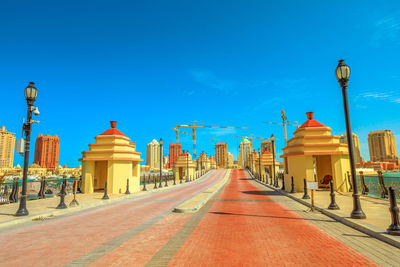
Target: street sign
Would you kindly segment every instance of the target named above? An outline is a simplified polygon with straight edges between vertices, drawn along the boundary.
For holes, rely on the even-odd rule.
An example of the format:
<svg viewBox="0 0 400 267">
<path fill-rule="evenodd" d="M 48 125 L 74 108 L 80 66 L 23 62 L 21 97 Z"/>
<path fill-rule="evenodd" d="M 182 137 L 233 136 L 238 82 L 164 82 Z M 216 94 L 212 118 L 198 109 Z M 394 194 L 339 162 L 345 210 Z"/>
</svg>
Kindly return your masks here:
<svg viewBox="0 0 400 267">
<path fill-rule="evenodd" d="M 318 188 L 318 182 L 307 182 L 307 189 L 312 190 L 317 190 Z"/>
</svg>

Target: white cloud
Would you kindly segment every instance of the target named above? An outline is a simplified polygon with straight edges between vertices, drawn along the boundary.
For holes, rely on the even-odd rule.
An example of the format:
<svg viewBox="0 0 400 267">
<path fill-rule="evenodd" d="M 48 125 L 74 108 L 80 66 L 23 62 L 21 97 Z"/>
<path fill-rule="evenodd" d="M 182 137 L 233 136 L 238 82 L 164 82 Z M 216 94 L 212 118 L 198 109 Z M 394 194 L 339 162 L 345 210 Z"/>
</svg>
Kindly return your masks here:
<svg viewBox="0 0 400 267">
<path fill-rule="evenodd" d="M 380 19 L 376 21 L 375 22 L 373 26 L 373 33 L 370 41 L 369 44 L 370 45 L 374 47 L 380 47 L 383 42 L 388 41 L 397 41 L 398 43 L 398 39 L 400 31 L 400 21 L 397 15 L 390 15 L 392 16 L 387 16 Z"/>
<path fill-rule="evenodd" d="M 363 98 L 380 100 L 383 101 L 400 104 L 400 94 L 396 92 L 392 91 L 390 92 L 384 92 L 386 93 L 380 92 L 369 92 L 358 95 Z"/>
</svg>

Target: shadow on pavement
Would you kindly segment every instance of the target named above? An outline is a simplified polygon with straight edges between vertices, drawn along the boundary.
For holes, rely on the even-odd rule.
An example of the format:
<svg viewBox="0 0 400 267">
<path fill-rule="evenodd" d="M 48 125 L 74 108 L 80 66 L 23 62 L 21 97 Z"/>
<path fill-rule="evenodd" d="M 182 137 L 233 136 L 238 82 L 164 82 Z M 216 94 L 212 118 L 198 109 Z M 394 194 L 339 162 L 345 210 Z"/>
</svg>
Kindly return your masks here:
<svg viewBox="0 0 400 267">
<path fill-rule="evenodd" d="M 286 219 L 303 220 L 310 221 L 314 221 L 331 222 L 336 222 L 334 221 L 329 220 L 313 219 L 304 218 L 292 217 L 272 216 L 262 215 L 242 214 L 236 213 L 218 212 L 207 212 L 210 213 L 218 215 L 231 215 L 242 216 L 261 217 L 267 218 Z"/>
<path fill-rule="evenodd" d="M 282 195 L 278 192 L 276 191 L 265 191 L 259 190 L 261 191 L 242 191 L 240 192 L 245 194 L 260 195 L 280 195 L 278 196 Z"/>
</svg>

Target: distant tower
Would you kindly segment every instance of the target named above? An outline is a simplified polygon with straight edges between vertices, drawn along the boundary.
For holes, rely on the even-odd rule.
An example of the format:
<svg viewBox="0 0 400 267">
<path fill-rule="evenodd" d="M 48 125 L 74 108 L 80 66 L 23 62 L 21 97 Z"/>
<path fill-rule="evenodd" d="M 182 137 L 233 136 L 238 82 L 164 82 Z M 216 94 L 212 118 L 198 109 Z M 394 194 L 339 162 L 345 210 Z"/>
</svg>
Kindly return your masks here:
<svg viewBox="0 0 400 267">
<path fill-rule="evenodd" d="M 7 132 L 5 126 L 1 126 L 0 129 L 0 168 L 12 168 L 13 166 L 14 153 L 15 143 L 15 133 Z"/>
<path fill-rule="evenodd" d="M 215 159 L 217 167 L 227 168 L 228 162 L 228 156 L 227 147 L 227 143 L 223 142 L 218 142 L 220 143 L 215 143 Z"/>
<path fill-rule="evenodd" d="M 147 145 L 146 154 L 146 165 L 150 166 L 151 169 L 159 169 L 160 167 L 160 146 L 158 142 L 154 139 Z"/>
<path fill-rule="evenodd" d="M 368 140 L 370 156 L 370 160 L 374 162 L 382 162 L 387 161 L 394 160 L 398 159 L 395 138 L 394 134 L 389 130 L 379 130 L 377 131 L 373 131 L 368 134 Z"/>
<path fill-rule="evenodd" d="M 354 157 L 355 163 L 360 163 L 361 161 L 360 145 L 358 135 L 354 133 L 352 133 L 354 149 L 353 148 L 354 153 Z M 347 144 L 347 135 L 346 133 L 342 135 L 340 137 L 340 143 Z"/>
<path fill-rule="evenodd" d="M 229 151 L 228 154 L 228 167 L 232 167 L 232 166 L 234 162 L 234 158 L 233 153 L 232 155 Z"/>
<path fill-rule="evenodd" d="M 169 158 L 167 166 L 167 168 L 173 168 L 175 162 L 179 156 L 181 153 L 182 155 L 182 143 L 170 143 L 169 150 Z"/>
<path fill-rule="evenodd" d="M 246 162 L 251 152 L 251 148 L 252 148 L 251 142 L 247 139 L 245 139 L 240 143 L 239 147 L 240 149 L 239 160 L 239 164 L 241 168 L 245 168 L 246 166 Z"/>
<path fill-rule="evenodd" d="M 41 134 L 39 134 L 36 140 L 35 147 L 34 163 L 39 165 L 40 167 L 45 168 L 49 170 L 55 170 L 59 165 L 59 146 L 60 144 L 58 135 L 52 136 L 48 135 L 44 136 Z"/>
</svg>

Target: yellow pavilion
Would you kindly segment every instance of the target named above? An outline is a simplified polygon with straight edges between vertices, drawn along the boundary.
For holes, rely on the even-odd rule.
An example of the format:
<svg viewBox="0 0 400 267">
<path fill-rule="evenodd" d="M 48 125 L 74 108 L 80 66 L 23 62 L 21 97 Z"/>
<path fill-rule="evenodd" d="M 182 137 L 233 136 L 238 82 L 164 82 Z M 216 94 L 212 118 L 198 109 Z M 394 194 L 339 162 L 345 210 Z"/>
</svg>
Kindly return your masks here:
<svg viewBox="0 0 400 267">
<path fill-rule="evenodd" d="M 125 134 L 115 128 L 117 123 L 116 121 L 110 121 L 111 128 L 99 135 L 95 137 L 96 142 L 89 145 L 89 151 L 82 152 L 82 158 L 78 160 L 82 161 L 82 182 L 81 189 L 82 193 L 92 193 L 96 190 L 104 190 L 106 180 L 108 185 L 107 188 L 109 193 L 116 194 L 124 193 L 126 191 L 127 179 L 129 179 L 130 192 L 135 192 L 140 191 L 140 162 L 142 161 L 140 158 L 141 153 L 136 152 L 136 147 Z"/>
<path fill-rule="evenodd" d="M 186 181 L 193 180 L 195 176 L 195 174 L 196 164 L 193 162 L 189 153 L 185 153 L 185 151 L 183 151 L 183 153 L 179 155 L 174 165 L 173 170 L 175 177 L 176 181 L 178 181 L 181 179 L 185 179 Z"/>
<path fill-rule="evenodd" d="M 308 112 L 307 115 L 308 120 L 294 132 L 294 137 L 287 141 L 287 145 L 283 150 L 284 170 L 285 187 L 286 191 L 291 191 L 291 177 L 293 177 L 295 190 L 299 192 L 304 191 L 304 184 L 303 179 L 310 181 L 317 181 L 319 188 L 329 188 L 329 180 L 333 179 L 334 189 L 338 191 L 347 192 L 349 189 L 349 184 L 345 177 L 345 173 L 350 170 L 348 148 L 347 144 L 341 144 L 339 141 L 339 136 L 331 135 L 332 129 L 313 119 L 314 112 Z"/>
</svg>

